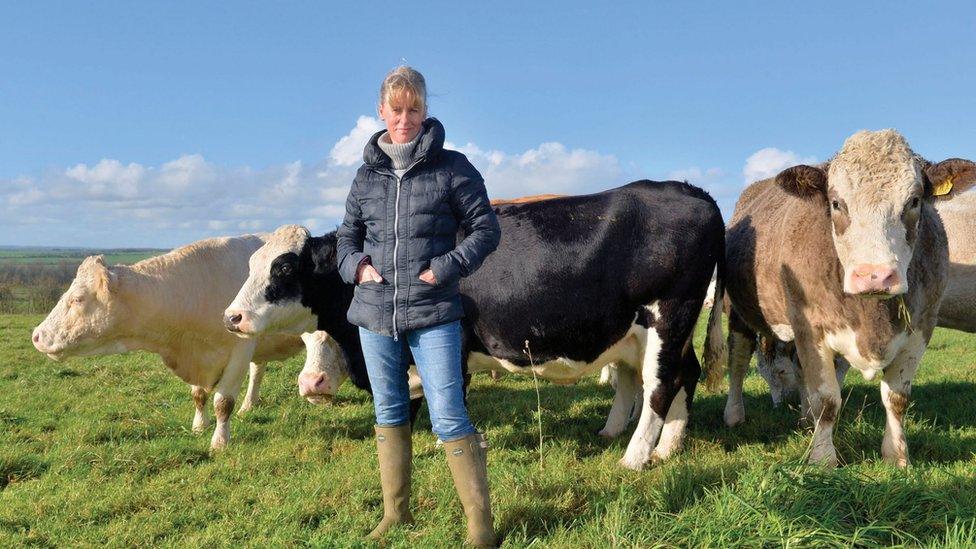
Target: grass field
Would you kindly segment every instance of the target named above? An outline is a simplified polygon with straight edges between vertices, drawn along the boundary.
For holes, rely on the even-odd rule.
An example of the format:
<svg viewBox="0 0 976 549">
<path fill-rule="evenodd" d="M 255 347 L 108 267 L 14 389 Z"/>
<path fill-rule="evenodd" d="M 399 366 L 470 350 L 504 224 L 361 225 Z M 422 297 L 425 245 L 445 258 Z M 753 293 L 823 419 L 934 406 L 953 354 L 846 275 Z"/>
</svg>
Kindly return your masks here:
<svg viewBox="0 0 976 549">
<path fill-rule="evenodd" d="M 541 383 L 544 441 L 540 468 L 533 380 L 508 376 L 498 382 L 476 375 L 470 394 L 472 416 L 490 437 L 490 478 L 497 526 L 508 547 L 791 546 L 976 546 L 976 336 L 939 329 L 921 367 L 906 423 L 913 467 L 897 471 L 879 461 L 884 419 L 876 382 L 865 382 L 852 370 L 844 390 L 845 402 L 835 441 L 844 466 L 832 471 L 802 464 L 810 435 L 799 428 L 795 411 L 772 408 L 765 386 L 756 374 L 746 379 L 747 424 L 730 431 L 721 422 L 724 394 L 697 394 L 685 451 L 666 464 L 638 473 L 617 467 L 630 433 L 610 442 L 595 436 L 610 406 L 611 390 L 590 380 L 570 388 Z M 316 408 L 298 397 L 294 382 L 303 357 L 270 366 L 260 407 L 233 423 L 231 447 L 215 456 L 208 453 L 209 437 L 189 433 L 192 410 L 188 388 L 165 370 L 157 356 L 141 353 L 53 363 L 32 349 L 28 335 L 40 316 L 0 315 L 0 547 L 36 546 L 356 546 L 381 515 L 381 497 L 371 436 L 372 410 L 367 396 L 346 386 L 334 404 Z M 424 418 L 415 436 L 414 527 L 397 530 L 390 546 L 455 547 L 463 540 L 463 518 L 443 457 Z"/>
<path fill-rule="evenodd" d="M 79 262 L 88 256 L 101 254 L 105 256 L 105 260 L 110 264 L 131 264 L 165 252 L 166 250 L 141 249 L 105 250 L 33 248 L 0 248 L 0 265 L 25 264 L 56 264 L 62 262 Z"/>
</svg>

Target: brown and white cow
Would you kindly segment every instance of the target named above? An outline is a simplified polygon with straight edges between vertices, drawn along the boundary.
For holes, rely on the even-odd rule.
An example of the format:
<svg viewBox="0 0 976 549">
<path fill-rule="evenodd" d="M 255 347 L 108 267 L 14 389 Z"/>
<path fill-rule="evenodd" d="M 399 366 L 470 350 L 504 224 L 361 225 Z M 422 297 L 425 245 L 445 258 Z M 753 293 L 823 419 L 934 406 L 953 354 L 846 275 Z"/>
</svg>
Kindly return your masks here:
<svg viewBox="0 0 976 549">
<path fill-rule="evenodd" d="M 913 152 L 904 138 L 893 130 L 859 132 L 849 138 L 833 159 L 821 166 L 796 166 L 748 187 L 739 199 L 727 233 L 727 292 L 731 303 L 729 345 L 730 390 L 724 420 L 731 426 L 743 421 L 742 379 L 756 345 L 756 336 L 795 342 L 810 410 L 816 422 L 809 461 L 836 466 L 837 458 L 831 435 L 842 402 L 833 362 L 839 354 L 869 379 L 882 372 L 881 393 L 887 416 L 882 455 L 886 461 L 904 467 L 909 460 L 902 422 L 909 400 L 912 379 L 937 321 L 939 304 L 946 285 L 948 256 L 945 232 L 932 204 L 933 189 L 928 175 L 936 172 L 940 165 L 930 166 Z"/>
<path fill-rule="evenodd" d="M 949 257 L 948 282 L 939 312 L 938 326 L 976 333 L 976 162 L 956 158 L 941 162 L 928 169 L 936 195 L 935 207 L 941 218 L 947 235 Z"/>
<path fill-rule="evenodd" d="M 939 308 L 938 326 L 976 333 L 976 164 L 969 160 L 953 158 L 940 163 L 938 171 L 930 173 L 930 179 L 936 199 L 934 205 L 942 220 L 947 236 L 949 258 L 948 283 Z M 787 397 L 800 393 L 801 406 L 806 407 L 800 387 L 801 371 L 792 343 L 770 342 L 764 343 L 760 341 L 760 350 L 757 354 L 757 369 L 769 385 L 774 405 L 778 405 Z M 838 380 L 839 384 L 849 368 L 848 363 L 839 357 L 836 362 Z"/>
<path fill-rule="evenodd" d="M 229 419 L 250 363 L 250 383 L 239 413 L 249 410 L 257 401 L 266 361 L 288 358 L 301 350 L 302 342 L 297 336 L 272 334 L 256 339 L 243 339 L 228 333 L 221 320 L 224 307 L 247 278 L 249 256 L 264 244 L 264 236 L 246 235 L 240 237 L 203 240 L 133 265 L 106 265 L 102 256 L 89 257 L 83 261 L 72 284 L 43 322 L 35 328 L 32 338 L 35 348 L 56 360 L 77 356 L 105 355 L 143 350 L 158 354 L 169 369 L 190 386 L 196 410 L 192 426 L 194 432 L 201 432 L 210 425 L 205 408 L 210 393 L 214 393 L 214 407 L 217 424 L 210 443 L 213 449 L 223 448 L 230 438 Z"/>
</svg>

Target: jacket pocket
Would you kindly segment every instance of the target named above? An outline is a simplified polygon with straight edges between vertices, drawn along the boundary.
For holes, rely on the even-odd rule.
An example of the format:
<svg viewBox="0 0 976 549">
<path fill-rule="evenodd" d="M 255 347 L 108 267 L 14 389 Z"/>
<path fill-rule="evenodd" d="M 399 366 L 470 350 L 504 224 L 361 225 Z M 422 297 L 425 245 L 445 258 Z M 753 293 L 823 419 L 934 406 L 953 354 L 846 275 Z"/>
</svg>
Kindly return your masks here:
<svg viewBox="0 0 976 549">
<path fill-rule="evenodd" d="M 384 290 L 386 284 L 378 282 L 363 282 L 355 286 L 354 291 L 355 298 L 366 304 L 377 305 L 382 305 Z"/>
</svg>

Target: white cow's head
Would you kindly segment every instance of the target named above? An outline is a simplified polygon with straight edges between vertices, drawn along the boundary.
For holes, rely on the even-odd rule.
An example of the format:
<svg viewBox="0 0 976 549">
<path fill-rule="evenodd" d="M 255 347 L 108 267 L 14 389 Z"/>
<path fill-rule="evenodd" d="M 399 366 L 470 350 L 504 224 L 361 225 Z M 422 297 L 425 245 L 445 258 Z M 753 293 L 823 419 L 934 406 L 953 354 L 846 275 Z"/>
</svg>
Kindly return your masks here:
<svg viewBox="0 0 976 549">
<path fill-rule="evenodd" d="M 820 200 L 831 220 L 834 247 L 843 269 L 843 292 L 853 295 L 889 297 L 905 293 L 908 288 L 907 271 L 915 248 L 920 219 L 934 214 L 931 205 L 933 189 L 926 172 L 934 168 L 913 152 L 904 138 L 894 130 L 858 132 L 846 140 L 840 152 L 826 165 L 816 167 L 803 165 L 792 167 L 777 175 L 776 182 L 790 193 Z"/>
<path fill-rule="evenodd" d="M 243 337 L 250 337 L 265 333 L 281 333 L 300 334 L 315 326 L 315 320 L 310 310 L 302 305 L 303 291 L 303 280 L 315 268 L 308 247 L 311 237 L 308 229 L 295 225 L 287 225 L 279 228 L 268 238 L 267 242 L 250 257 L 248 278 L 229 307 L 224 311 L 224 323 L 228 330 Z"/>
<path fill-rule="evenodd" d="M 305 332 L 301 336 L 305 343 L 307 352 L 305 364 L 298 378 L 299 393 L 311 403 L 320 404 L 334 397 L 342 383 L 348 378 L 348 374 L 345 362 L 336 342 L 325 331 Z"/>
<path fill-rule="evenodd" d="M 79 267 L 75 279 L 43 322 L 33 330 L 32 340 L 36 349 L 54 359 L 58 360 L 72 356 L 79 356 L 118 353 L 126 350 L 119 341 L 128 313 L 128 308 L 118 294 L 120 283 L 119 272 L 114 268 L 107 267 L 102 256 L 87 257 Z"/>
</svg>

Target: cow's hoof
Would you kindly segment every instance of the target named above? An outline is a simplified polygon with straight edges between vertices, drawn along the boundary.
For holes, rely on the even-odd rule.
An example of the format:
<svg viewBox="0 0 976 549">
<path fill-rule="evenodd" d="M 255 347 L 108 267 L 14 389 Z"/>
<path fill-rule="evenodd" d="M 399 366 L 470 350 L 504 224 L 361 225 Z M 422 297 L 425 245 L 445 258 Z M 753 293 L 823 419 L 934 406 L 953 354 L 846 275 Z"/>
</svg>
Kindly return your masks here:
<svg viewBox="0 0 976 549">
<path fill-rule="evenodd" d="M 726 407 L 724 414 L 724 421 L 729 428 L 741 424 L 745 421 L 744 407 Z"/>
<path fill-rule="evenodd" d="M 218 452 L 224 450 L 227 446 L 228 442 L 227 438 L 215 434 L 211 441 L 211 446 L 210 448 L 211 452 Z"/>
<path fill-rule="evenodd" d="M 596 432 L 596 435 L 602 438 L 609 440 L 616 438 L 620 435 L 621 431 L 615 431 L 604 428 Z"/>
<path fill-rule="evenodd" d="M 249 401 L 244 401 L 240 407 L 237 412 L 237 415 L 240 416 L 244 415 L 253 409 L 253 404 Z"/>
<path fill-rule="evenodd" d="M 635 459 L 631 459 L 626 456 L 617 462 L 621 467 L 635 471 L 640 471 L 644 469 L 646 462 L 641 460 Z"/>
<path fill-rule="evenodd" d="M 902 468 L 906 468 L 910 465 L 910 461 L 907 455 L 883 455 L 883 461 L 888 464 L 895 467 Z"/>
<path fill-rule="evenodd" d="M 839 463 L 837 458 L 836 451 L 832 446 L 828 448 L 814 448 L 811 452 L 809 459 L 809 464 L 820 465 L 829 468 L 836 468 Z"/>
<path fill-rule="evenodd" d="M 659 465 L 666 461 L 670 456 L 670 454 L 667 455 L 660 453 L 656 450 L 650 456 L 649 463 L 653 466 Z"/>
</svg>

